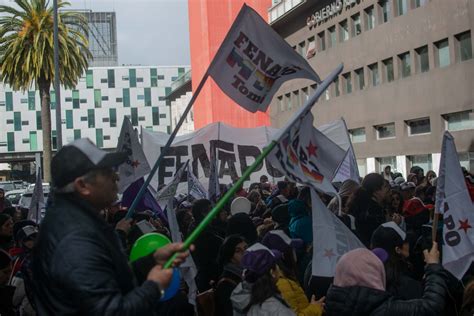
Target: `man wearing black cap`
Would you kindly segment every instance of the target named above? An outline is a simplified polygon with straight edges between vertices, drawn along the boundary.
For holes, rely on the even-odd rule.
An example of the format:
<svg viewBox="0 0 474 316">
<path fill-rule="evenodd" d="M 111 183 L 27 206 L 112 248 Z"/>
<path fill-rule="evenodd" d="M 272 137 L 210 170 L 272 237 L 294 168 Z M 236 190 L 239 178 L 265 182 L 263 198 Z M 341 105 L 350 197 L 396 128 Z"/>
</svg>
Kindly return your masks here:
<svg viewBox="0 0 474 316">
<path fill-rule="evenodd" d="M 114 169 L 127 159 L 127 155 L 123 153 L 108 153 L 99 149 L 87 139 L 80 139 L 63 147 L 52 160 L 52 184 L 53 190 L 51 203 L 48 207 L 34 251 L 32 264 L 34 301 L 39 315 L 129 315 L 152 314 L 163 292 L 171 280 L 172 270 L 163 270 L 160 266 L 175 252 L 181 249 L 181 244 L 171 244 L 134 263 L 132 271 L 123 252 L 115 231 L 99 215 L 100 210 L 112 205 L 117 198 L 117 187 L 118 177 Z M 187 254 L 181 254 L 174 264 L 182 262 Z M 144 271 L 144 266 L 153 267 L 148 271 Z"/>
</svg>

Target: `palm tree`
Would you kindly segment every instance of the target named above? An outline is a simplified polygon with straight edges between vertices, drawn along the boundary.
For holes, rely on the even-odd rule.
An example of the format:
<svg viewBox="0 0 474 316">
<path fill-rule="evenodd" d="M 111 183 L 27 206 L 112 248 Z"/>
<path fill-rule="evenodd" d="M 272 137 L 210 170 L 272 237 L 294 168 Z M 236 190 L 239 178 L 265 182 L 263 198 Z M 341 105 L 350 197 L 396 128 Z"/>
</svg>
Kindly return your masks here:
<svg viewBox="0 0 474 316">
<path fill-rule="evenodd" d="M 50 88 L 55 76 L 54 70 L 53 39 L 53 7 L 48 0 L 13 0 L 18 8 L 0 5 L 0 81 L 11 86 L 13 90 L 20 90 L 25 91 L 34 85 L 35 89 L 39 89 L 41 102 L 41 118 L 43 133 L 43 158 L 44 180 L 50 182 L 51 144 L 51 125 Z M 61 84 L 70 90 L 77 85 L 78 80 L 88 67 L 88 59 L 93 58 L 88 48 L 87 31 L 87 21 L 84 15 L 78 12 L 70 11 L 63 11 L 58 13 L 58 30 L 60 77 Z M 71 4 L 58 0 L 58 10 Z"/>
</svg>

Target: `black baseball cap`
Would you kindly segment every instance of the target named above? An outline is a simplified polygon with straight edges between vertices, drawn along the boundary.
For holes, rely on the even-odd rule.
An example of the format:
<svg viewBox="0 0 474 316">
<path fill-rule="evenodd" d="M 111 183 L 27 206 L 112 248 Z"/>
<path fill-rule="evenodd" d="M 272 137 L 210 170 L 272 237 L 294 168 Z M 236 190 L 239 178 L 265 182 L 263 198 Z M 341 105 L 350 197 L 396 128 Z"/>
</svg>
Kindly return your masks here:
<svg viewBox="0 0 474 316">
<path fill-rule="evenodd" d="M 87 138 L 82 138 L 70 143 L 61 148 L 52 159 L 51 165 L 52 185 L 57 188 L 61 188 L 78 178 L 93 170 L 111 168 L 116 167 L 123 163 L 128 159 L 128 155 L 124 152 L 112 152 L 110 153 L 100 149 L 96 146 Z"/>
</svg>

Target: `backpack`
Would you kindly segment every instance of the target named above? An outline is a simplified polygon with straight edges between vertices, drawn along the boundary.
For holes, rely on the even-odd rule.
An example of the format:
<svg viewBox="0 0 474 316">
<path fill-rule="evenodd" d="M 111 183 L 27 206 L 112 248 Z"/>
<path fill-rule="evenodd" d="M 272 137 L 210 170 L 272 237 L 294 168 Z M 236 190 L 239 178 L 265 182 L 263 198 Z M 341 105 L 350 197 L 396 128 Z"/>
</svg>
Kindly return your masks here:
<svg viewBox="0 0 474 316">
<path fill-rule="evenodd" d="M 215 314 L 215 292 L 217 288 L 222 282 L 226 281 L 230 282 L 235 285 L 238 283 L 231 279 L 232 278 L 223 277 L 214 285 L 209 289 L 201 293 L 196 296 L 196 301 L 198 316 L 219 316 Z"/>
</svg>

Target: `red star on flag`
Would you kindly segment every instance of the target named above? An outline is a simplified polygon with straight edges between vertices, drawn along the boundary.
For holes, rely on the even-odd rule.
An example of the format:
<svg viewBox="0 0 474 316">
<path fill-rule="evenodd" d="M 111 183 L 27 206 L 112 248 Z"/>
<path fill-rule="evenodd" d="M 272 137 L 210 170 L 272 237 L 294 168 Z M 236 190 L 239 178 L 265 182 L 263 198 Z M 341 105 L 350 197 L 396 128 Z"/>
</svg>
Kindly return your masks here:
<svg viewBox="0 0 474 316">
<path fill-rule="evenodd" d="M 330 249 L 325 249 L 325 254 L 322 256 L 329 258 L 327 259 L 331 259 L 334 256 L 336 255 L 333 253 L 333 249 L 332 248 Z"/>
<path fill-rule="evenodd" d="M 309 157 L 311 157 L 313 154 L 316 158 L 317 156 L 317 146 L 313 145 L 311 141 L 310 141 L 308 146 L 306 148 L 308 152 Z"/>
<path fill-rule="evenodd" d="M 141 163 L 137 160 L 133 160 L 135 161 L 132 161 L 131 165 L 133 168 L 137 168 L 140 164 Z"/>
<path fill-rule="evenodd" d="M 465 232 L 466 233 L 469 228 L 473 228 L 472 227 L 468 222 L 468 219 L 466 219 L 463 221 L 459 220 L 460 226 L 458 229 L 459 230 L 463 229 Z"/>
</svg>

